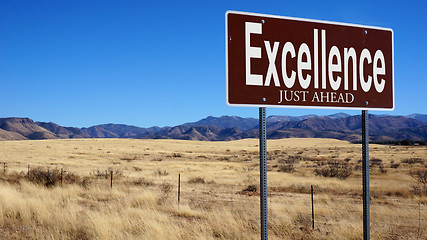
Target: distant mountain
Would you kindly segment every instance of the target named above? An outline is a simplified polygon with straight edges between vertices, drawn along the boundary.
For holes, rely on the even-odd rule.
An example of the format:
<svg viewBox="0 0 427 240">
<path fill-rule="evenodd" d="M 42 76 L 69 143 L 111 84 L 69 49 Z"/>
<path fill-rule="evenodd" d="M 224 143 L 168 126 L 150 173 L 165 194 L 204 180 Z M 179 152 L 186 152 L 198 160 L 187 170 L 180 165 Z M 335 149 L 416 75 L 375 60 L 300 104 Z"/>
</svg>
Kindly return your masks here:
<svg viewBox="0 0 427 240">
<path fill-rule="evenodd" d="M 272 122 L 291 121 L 302 121 L 311 118 L 317 118 L 322 117 L 324 116 L 313 115 L 294 116 L 283 116 L 271 115 L 273 116 L 269 116 L 266 120 L 268 122 Z M 344 113 L 336 113 L 338 114 L 334 114 L 325 116 L 324 117 L 332 118 L 333 119 L 337 119 L 349 117 L 351 115 Z"/>
<path fill-rule="evenodd" d="M 274 115 L 267 117 L 266 121 L 269 122 L 274 122 L 291 121 L 301 121 L 310 118 L 314 118 L 319 116 L 315 115 L 311 115 L 295 116 L 285 116 Z"/>
<path fill-rule="evenodd" d="M 267 133 L 269 131 L 273 138 L 294 137 L 301 137 L 332 138 L 353 141 L 361 140 L 361 130 L 362 124 L 360 116 L 348 116 L 350 117 L 334 119 L 327 117 L 310 118 L 300 121 L 279 122 L 268 125 Z M 369 115 L 369 132 L 372 141 L 380 141 L 383 139 L 390 138 L 390 140 L 402 140 L 406 138 L 395 134 L 395 131 L 406 129 L 405 132 L 411 132 L 411 130 L 424 125 L 423 123 L 417 120 L 399 116 L 380 117 L 373 115 Z M 427 135 L 423 136 L 412 133 L 408 135 L 408 139 L 418 140 L 427 139 Z M 392 135 L 395 137 L 390 137 Z"/>
<path fill-rule="evenodd" d="M 36 122 L 35 124 L 49 131 L 55 135 L 54 139 L 55 138 L 85 138 L 90 137 L 90 135 L 86 133 L 81 129 L 73 127 L 63 127 L 51 122 L 45 123 L 47 122 Z"/>
<path fill-rule="evenodd" d="M 351 116 L 351 115 L 344 113 L 335 113 L 337 114 L 327 115 L 327 117 L 334 119 L 346 118 Z"/>
<path fill-rule="evenodd" d="M 196 122 L 188 123 L 172 127 L 159 127 L 143 128 L 121 124 L 103 124 L 86 128 L 64 127 L 51 122 L 35 122 L 28 118 L 0 118 L 0 140 L 52 139 L 63 138 L 125 138 L 148 139 L 176 139 L 210 141 L 234 140 L 248 138 L 257 138 L 259 134 L 258 127 L 258 120 L 253 118 L 243 118 L 235 116 L 227 116 L 215 117 L 211 116 Z M 271 116 L 267 118 L 267 136 L 271 139 L 290 138 L 294 137 L 303 138 L 331 138 L 352 141 L 361 141 L 361 115 L 352 116 L 342 113 L 326 116 L 308 115 L 296 117 L 292 116 Z M 422 121 L 424 114 L 414 114 L 407 116 L 369 115 L 369 132 L 371 141 L 398 141 L 407 139 L 420 141 L 427 141 L 427 123 Z"/>
<path fill-rule="evenodd" d="M 158 131 L 161 128 L 157 127 L 147 128 L 143 128 L 122 124 L 115 124 L 109 123 L 111 124 L 105 124 L 94 126 L 87 128 L 82 128 L 82 131 L 88 134 L 89 136 L 99 138 L 136 138 L 140 135 Z"/>
<path fill-rule="evenodd" d="M 2 129 L 1 134 L 2 139 L 14 140 L 33 139 L 47 139 L 56 138 L 54 134 L 46 129 L 35 124 L 34 121 L 28 118 L 0 118 L 0 129 Z"/>
<path fill-rule="evenodd" d="M 427 122 L 427 114 L 413 114 L 409 115 L 406 117 L 411 118 L 416 119 L 423 122 Z"/>
<path fill-rule="evenodd" d="M 218 117 L 209 116 L 209 117 L 203 119 L 196 122 L 182 124 L 188 126 L 213 125 L 222 128 L 237 128 L 240 130 L 245 131 L 243 130 L 248 130 L 259 124 L 258 119 L 252 118 L 245 118 L 234 116 L 222 116 L 218 118 Z"/>
</svg>

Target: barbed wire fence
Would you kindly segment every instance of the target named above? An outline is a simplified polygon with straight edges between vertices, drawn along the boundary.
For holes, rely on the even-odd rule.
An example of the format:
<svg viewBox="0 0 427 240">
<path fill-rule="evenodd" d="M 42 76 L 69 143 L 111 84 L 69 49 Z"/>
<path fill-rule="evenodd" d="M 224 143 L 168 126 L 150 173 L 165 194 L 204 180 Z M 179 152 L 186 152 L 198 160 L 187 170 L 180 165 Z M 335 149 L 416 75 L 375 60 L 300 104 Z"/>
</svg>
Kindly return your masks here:
<svg viewBox="0 0 427 240">
<path fill-rule="evenodd" d="M 391 227 L 411 229 L 417 232 L 417 236 L 421 236 L 422 232 L 427 232 L 427 208 L 426 204 L 420 201 L 417 204 L 413 198 L 413 203 L 402 203 L 401 199 L 388 197 L 387 200 L 389 206 L 399 206 L 405 209 L 406 216 L 400 212 L 393 214 L 381 212 L 376 208 L 382 204 L 373 202 L 371 203 L 371 227 L 385 225 Z M 346 208 L 349 204 L 361 203 L 361 196 L 335 196 L 328 198 L 329 203 L 319 203 L 318 196 L 327 196 L 328 192 L 322 192 L 314 195 L 314 210 L 314 221 L 316 226 L 332 226 L 338 221 L 350 218 L 360 218 L 362 221 L 362 206 L 360 205 L 360 210 L 350 209 Z M 46 166 L 46 164 L 40 164 L 17 162 L 1 162 L 2 172 L 0 169 L 0 182 L 3 176 L 10 173 L 19 174 L 24 177 L 30 178 L 31 170 L 38 169 L 44 169 L 49 174 L 61 173 L 61 187 L 62 185 L 62 174 L 67 173 L 74 172 L 72 167 L 64 165 L 58 165 Z M 284 212 L 275 212 L 273 205 L 284 204 L 282 196 L 269 189 L 269 205 L 270 218 L 274 218 L 275 214 L 290 214 L 295 216 L 302 215 L 307 216 L 311 224 L 312 208 L 310 200 L 310 191 L 304 192 L 299 192 L 298 194 L 306 195 L 306 199 L 303 204 L 294 202 L 285 202 L 288 206 Z M 244 202 L 256 204 L 259 200 L 257 197 L 244 197 L 235 192 L 227 193 L 232 197 L 224 197 L 216 196 L 211 200 L 199 196 L 189 189 L 185 189 L 181 184 L 177 182 L 180 186 L 179 191 L 181 203 L 185 197 L 192 198 L 198 197 L 197 201 L 206 203 L 213 201 L 232 204 Z M 113 184 L 113 171 L 110 169 L 76 173 L 82 175 L 90 175 L 101 180 L 105 178 L 106 183 L 106 187 L 112 188 Z M 118 175 L 123 174 L 120 170 L 116 170 Z M 182 173 L 180 177 L 178 181 L 182 180 Z"/>
</svg>

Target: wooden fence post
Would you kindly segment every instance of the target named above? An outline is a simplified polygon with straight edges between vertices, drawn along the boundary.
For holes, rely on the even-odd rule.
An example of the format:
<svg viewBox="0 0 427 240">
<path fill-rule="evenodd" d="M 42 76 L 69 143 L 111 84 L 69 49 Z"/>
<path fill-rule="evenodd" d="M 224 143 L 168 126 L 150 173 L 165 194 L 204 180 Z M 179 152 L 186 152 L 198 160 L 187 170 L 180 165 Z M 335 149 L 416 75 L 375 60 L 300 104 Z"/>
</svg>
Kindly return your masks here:
<svg viewBox="0 0 427 240">
<path fill-rule="evenodd" d="M 313 193 L 313 185 L 311 185 L 311 199 L 312 215 L 312 227 L 314 230 L 314 208 Z"/>
<path fill-rule="evenodd" d="M 179 209 L 180 201 L 180 175 L 179 173 L 178 182 L 178 207 Z"/>
<path fill-rule="evenodd" d="M 110 188 L 112 188 L 113 184 L 113 171 L 111 171 L 111 177 L 110 184 Z"/>
</svg>

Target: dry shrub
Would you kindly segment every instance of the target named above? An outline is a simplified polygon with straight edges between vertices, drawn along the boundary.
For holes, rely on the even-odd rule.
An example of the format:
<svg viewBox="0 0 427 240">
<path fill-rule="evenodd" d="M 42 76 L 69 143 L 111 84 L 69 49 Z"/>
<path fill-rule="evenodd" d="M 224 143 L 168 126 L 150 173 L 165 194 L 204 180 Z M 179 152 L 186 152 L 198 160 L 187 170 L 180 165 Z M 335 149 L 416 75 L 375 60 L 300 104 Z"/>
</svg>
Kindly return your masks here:
<svg viewBox="0 0 427 240">
<path fill-rule="evenodd" d="M 287 164 L 282 164 L 279 168 L 279 170 L 280 172 L 291 173 L 295 172 L 295 168 L 294 164 L 289 163 Z"/>
<path fill-rule="evenodd" d="M 80 184 L 83 188 L 88 189 L 90 184 L 92 183 L 92 181 L 90 177 L 86 176 L 84 177 L 83 177 L 80 183 Z"/>
<path fill-rule="evenodd" d="M 322 166 L 318 166 L 314 171 L 316 175 L 326 177 L 335 177 L 340 179 L 344 179 L 348 178 L 351 174 L 352 173 L 352 169 L 350 165 L 346 162 L 344 161 L 333 160 L 328 162 L 326 165 Z"/>
<path fill-rule="evenodd" d="M 35 169 L 31 169 L 29 175 L 28 180 L 31 182 L 41 185 L 50 186 L 55 185 L 56 180 L 53 173 L 49 170 L 45 170 L 41 168 L 33 168 Z"/>
<path fill-rule="evenodd" d="M 114 176 L 115 177 L 119 177 L 123 176 L 123 171 L 119 169 L 108 168 L 108 170 L 107 170 L 110 175 L 112 171 Z"/>
<path fill-rule="evenodd" d="M 193 177 L 195 178 L 191 178 L 189 181 L 188 179 L 188 183 L 202 183 L 202 184 L 206 183 L 205 179 L 201 177 Z"/>
<path fill-rule="evenodd" d="M 425 185 L 412 185 L 410 191 L 413 195 L 422 196 L 427 196 L 427 186 Z"/>
<path fill-rule="evenodd" d="M 142 171 L 142 168 L 137 166 L 135 166 L 133 167 L 136 172 Z"/>
<path fill-rule="evenodd" d="M 160 188 L 160 194 L 157 200 L 157 202 L 159 205 L 163 205 L 169 198 L 169 195 L 173 188 L 172 184 L 165 182 L 164 182 L 159 186 Z"/>
<path fill-rule="evenodd" d="M 131 156 L 125 156 L 120 158 L 120 160 L 128 161 L 129 162 L 137 160 L 141 159 L 140 158 L 138 155 L 135 155 Z"/>
<path fill-rule="evenodd" d="M 256 192 L 257 190 L 257 186 L 252 184 L 250 185 L 249 185 L 244 189 L 242 190 L 245 192 Z"/>
<path fill-rule="evenodd" d="M 409 172 L 410 176 L 420 184 L 418 185 L 413 185 L 410 191 L 415 195 L 424 196 L 422 195 L 427 195 L 427 169 L 416 169 L 418 170 L 413 170 Z"/>
<path fill-rule="evenodd" d="M 423 164 L 424 164 L 424 160 L 420 158 L 409 158 L 402 160 L 402 163 L 413 164 L 418 164 L 416 163 Z"/>
<path fill-rule="evenodd" d="M 287 159 L 284 161 L 287 163 L 298 163 L 300 161 L 304 160 L 304 157 L 300 155 L 289 155 Z"/>
<path fill-rule="evenodd" d="M 270 191 L 275 192 L 280 192 L 297 193 L 302 193 L 306 194 L 306 193 L 310 192 L 310 187 L 309 185 L 297 184 L 292 184 L 289 186 L 280 186 L 274 187 L 274 186 L 270 188 Z M 319 191 L 323 191 L 319 189 L 316 189 L 316 191 L 321 192 Z"/>
<path fill-rule="evenodd" d="M 170 175 L 168 174 L 170 173 L 165 170 L 158 169 L 154 171 L 153 174 L 153 175 L 158 177 Z"/>
<path fill-rule="evenodd" d="M 63 183 L 72 184 L 83 184 L 84 178 L 83 180 L 77 175 L 71 172 L 65 171 L 63 171 Z"/>
<path fill-rule="evenodd" d="M 109 174 L 108 170 L 100 170 L 98 169 L 93 171 L 89 174 L 95 177 L 96 178 L 103 178 L 107 179 L 109 175 Z"/>
<path fill-rule="evenodd" d="M 396 168 L 395 169 L 399 167 L 400 165 L 400 163 L 391 163 L 390 167 L 392 168 Z"/>
<path fill-rule="evenodd" d="M 28 178 L 27 178 L 29 181 L 39 185 L 43 185 L 47 187 L 49 187 L 57 185 L 61 183 L 61 170 L 55 169 L 49 169 L 35 168 L 30 170 Z M 62 179 L 63 183 L 75 184 L 76 183 L 82 183 L 81 178 L 73 173 L 71 173 L 67 171 L 63 171 L 62 174 Z"/>
<path fill-rule="evenodd" d="M 27 176 L 24 172 L 19 173 L 15 172 L 12 172 L 8 173 L 4 173 L 1 175 L 0 176 L 0 180 L 6 182 L 10 183 L 11 184 L 19 184 L 19 182 Z"/>
<path fill-rule="evenodd" d="M 370 166 L 379 165 L 381 165 L 383 161 L 380 159 L 376 158 L 372 158 L 368 161 L 370 161 Z"/>
<path fill-rule="evenodd" d="M 111 172 L 115 178 L 123 176 L 123 172 L 122 171 L 118 169 L 109 168 L 105 170 L 100 170 L 98 169 L 91 172 L 90 175 L 94 176 L 96 178 L 102 178 L 109 179 L 107 178 L 111 177 Z"/>
<path fill-rule="evenodd" d="M 419 170 L 414 170 L 410 171 L 410 176 L 418 182 L 424 185 L 424 187 L 427 183 L 427 169 L 417 169 Z"/>
<path fill-rule="evenodd" d="M 307 230 L 311 229 L 312 223 L 311 216 L 307 214 L 298 213 L 293 219 L 293 222 L 296 227 L 299 227 L 300 230 Z"/>
<path fill-rule="evenodd" d="M 379 169 L 380 173 L 384 173 L 382 174 L 387 173 L 387 170 L 385 169 L 383 164 L 382 163 L 379 165 Z"/>
<path fill-rule="evenodd" d="M 148 180 L 143 177 L 139 178 L 133 181 L 132 183 L 133 185 L 144 186 L 153 186 L 154 184 L 154 182 L 150 180 Z"/>
</svg>

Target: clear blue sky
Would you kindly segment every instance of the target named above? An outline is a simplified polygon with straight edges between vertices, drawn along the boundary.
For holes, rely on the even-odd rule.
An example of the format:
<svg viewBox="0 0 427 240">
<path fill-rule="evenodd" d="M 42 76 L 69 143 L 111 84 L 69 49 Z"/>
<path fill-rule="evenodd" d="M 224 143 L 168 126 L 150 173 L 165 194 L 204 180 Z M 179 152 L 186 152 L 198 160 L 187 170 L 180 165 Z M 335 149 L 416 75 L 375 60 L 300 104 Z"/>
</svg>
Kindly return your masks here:
<svg viewBox="0 0 427 240">
<path fill-rule="evenodd" d="M 104 123 L 121 123 L 144 127 L 155 126 L 170 126 L 201 119 L 208 116 L 235 115 L 246 117 L 258 117 L 258 108 L 228 107 L 225 102 L 225 11 L 232 10 L 351 23 L 392 28 L 395 35 L 395 92 L 396 106 L 393 112 L 371 112 L 378 114 L 406 115 L 413 113 L 427 114 L 427 1 L 254 1 L 86 1 L 40 1 L 0 0 L 0 117 L 28 117 L 38 121 L 50 121 L 66 126 L 86 127 Z M 314 114 L 327 115 L 342 111 L 327 110 L 277 109 L 268 108 L 267 115 L 295 115 Z M 357 110 L 344 112 L 351 114 L 361 114 Z"/>
</svg>

